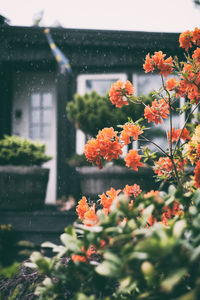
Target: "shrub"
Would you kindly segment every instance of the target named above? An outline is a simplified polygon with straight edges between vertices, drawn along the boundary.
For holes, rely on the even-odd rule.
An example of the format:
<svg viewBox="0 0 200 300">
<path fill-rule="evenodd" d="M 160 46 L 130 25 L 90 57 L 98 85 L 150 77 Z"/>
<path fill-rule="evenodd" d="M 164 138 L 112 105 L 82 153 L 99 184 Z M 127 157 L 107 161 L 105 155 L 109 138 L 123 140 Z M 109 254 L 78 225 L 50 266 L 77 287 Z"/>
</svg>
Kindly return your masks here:
<svg viewBox="0 0 200 300">
<path fill-rule="evenodd" d="M 24 166 L 37 165 L 39 166 L 48 161 L 52 159 L 52 157 L 46 155 L 45 152 L 45 145 L 34 142 L 28 139 L 23 138 L 16 136 L 11 136 L 5 135 L 3 139 L 0 140 L 0 165 L 19 165 Z"/>
<path fill-rule="evenodd" d="M 102 168 L 102 159 L 109 161 L 118 159 L 124 145 L 128 145 L 134 140 L 150 141 L 163 155 L 158 158 L 156 153 L 145 147 L 140 150 L 131 148 L 124 159 L 127 166 L 136 171 L 148 160 L 152 160 L 154 172 L 161 183 L 174 182 L 169 187 L 168 192 L 153 190 L 146 192 L 141 190 L 139 185 L 126 185 L 123 190 L 116 190 L 112 188 L 99 196 L 97 203 L 92 203 L 83 196 L 79 202 L 76 209 L 79 219 L 73 226 L 69 226 L 61 236 L 61 246 L 46 242 L 41 247 L 53 249 L 53 257 L 45 256 L 44 252 L 33 252 L 26 266 L 32 268 L 44 276 L 44 280 L 40 282 L 35 290 L 39 300 L 57 299 L 86 300 L 142 300 L 196 300 L 200 299 L 200 175 L 200 124 L 190 127 L 191 132 L 185 127 L 200 103 L 200 37 L 200 28 L 182 33 L 179 38 L 180 46 L 186 49 L 186 62 L 179 63 L 177 58 L 170 57 L 165 59 L 165 55 L 160 51 L 152 55 L 148 54 L 143 66 L 146 73 L 156 70 L 161 74 L 162 88 L 156 93 L 157 97 L 147 106 L 141 97 L 135 98 L 133 85 L 128 81 L 124 83 L 120 81 L 113 84 L 109 93 L 111 102 L 116 106 L 120 108 L 133 102 L 144 104 L 144 117 L 137 121 L 130 119 L 117 131 L 112 128 L 105 128 L 98 132 L 98 136 L 88 141 L 85 147 L 85 153 L 87 160 Z M 164 149 L 146 137 L 145 132 L 146 128 L 144 120 L 156 124 L 162 124 L 163 119 L 169 119 L 169 128 L 166 132 L 168 146 Z M 177 129 L 173 127 L 173 114 L 175 110 L 181 113 L 187 113 L 186 121 L 183 127 Z M 178 96 L 185 96 L 185 105 L 179 109 L 175 108 Z M 165 77 L 173 72 L 179 75 L 179 82 L 173 78 L 165 81 Z M 192 175 L 188 175 L 187 170 L 192 166 Z M 192 46 L 196 47 L 193 53 L 188 52 Z"/>
<path fill-rule="evenodd" d="M 100 96 L 94 91 L 90 94 L 86 94 L 82 96 L 78 94 L 75 94 L 74 99 L 67 104 L 67 111 L 69 120 L 75 122 L 76 126 L 80 129 L 86 134 L 93 136 L 97 134 L 99 130 L 103 129 L 104 127 L 108 127 L 112 126 L 117 129 L 117 125 L 125 123 L 130 116 L 133 120 L 137 120 L 142 114 L 142 106 L 132 103 L 129 107 L 125 106 L 120 109 L 113 106 L 109 100 L 108 102 L 108 95 L 104 96 Z M 152 99 L 151 95 L 143 98 L 146 104 L 150 103 Z"/>
</svg>

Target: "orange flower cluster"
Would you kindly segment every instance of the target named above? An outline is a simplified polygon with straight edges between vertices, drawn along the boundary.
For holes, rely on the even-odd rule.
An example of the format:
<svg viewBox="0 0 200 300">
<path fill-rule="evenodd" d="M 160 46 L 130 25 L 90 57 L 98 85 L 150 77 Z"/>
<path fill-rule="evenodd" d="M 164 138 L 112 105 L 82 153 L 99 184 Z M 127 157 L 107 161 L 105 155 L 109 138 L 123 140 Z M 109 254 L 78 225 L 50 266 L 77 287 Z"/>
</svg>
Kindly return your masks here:
<svg viewBox="0 0 200 300">
<path fill-rule="evenodd" d="M 187 96 L 190 100 L 192 102 L 196 102 L 194 103 L 198 104 L 200 100 L 200 88 L 199 90 L 200 82 L 200 77 L 199 66 L 200 62 L 198 61 L 196 61 L 196 67 L 193 66 L 193 65 L 185 63 L 183 69 L 183 75 L 181 76 L 181 80 L 179 81 L 179 85 L 177 91 L 177 96 Z"/>
<path fill-rule="evenodd" d="M 166 84 L 166 89 L 169 91 L 171 91 L 175 89 L 178 83 L 176 79 L 175 78 L 171 78 L 167 80 L 166 79 L 166 83 L 165 86 Z"/>
<path fill-rule="evenodd" d="M 180 47 L 184 48 L 187 51 L 192 47 L 192 43 L 198 46 L 200 46 L 200 29 L 199 29 L 196 27 L 194 31 L 190 31 L 188 30 L 180 34 L 179 39 L 179 41 Z"/>
<path fill-rule="evenodd" d="M 196 165 L 194 172 L 194 184 L 196 188 L 200 188 L 200 160 L 199 160 Z"/>
<path fill-rule="evenodd" d="M 133 185 L 126 185 L 124 189 L 123 190 L 124 194 L 130 197 L 133 196 L 134 198 L 138 196 L 142 191 L 139 185 L 135 184 Z"/>
<path fill-rule="evenodd" d="M 100 194 L 100 201 L 103 207 L 103 211 L 106 215 L 110 212 L 110 208 L 113 202 L 118 195 L 121 191 L 120 189 L 116 190 L 113 188 L 109 189 L 111 190 L 106 191 L 106 195 L 104 192 L 101 196 Z"/>
<path fill-rule="evenodd" d="M 131 83 L 130 81 L 126 81 L 125 85 L 121 80 L 119 80 L 113 84 L 112 85 L 109 92 L 110 100 L 116 107 L 120 107 L 120 109 L 123 105 L 127 105 L 129 104 L 127 101 L 126 97 L 134 94 L 134 88 Z"/>
<path fill-rule="evenodd" d="M 171 177 L 173 172 L 173 166 L 172 162 L 169 157 L 160 157 L 158 161 L 155 163 L 154 172 L 159 176 L 163 176 L 163 175 L 167 178 Z M 187 160 L 185 159 L 180 160 L 176 159 L 174 159 L 175 165 L 176 163 L 177 171 L 179 172 L 183 171 L 184 166 L 187 162 Z"/>
<path fill-rule="evenodd" d="M 155 124 L 162 123 L 163 119 L 166 119 L 168 116 L 170 112 L 169 111 L 169 106 L 165 100 L 164 99 L 156 100 L 156 99 L 152 102 L 152 106 L 150 108 L 150 105 L 147 105 L 144 110 L 144 117 L 148 120 L 148 124 L 150 122 L 155 122 Z"/>
<path fill-rule="evenodd" d="M 98 222 L 98 217 L 96 216 L 95 209 L 95 204 L 91 207 L 88 206 L 87 200 L 85 196 L 83 196 L 81 200 L 78 203 L 77 208 L 76 206 L 76 211 L 80 220 L 82 220 L 84 225 L 89 226 L 93 226 L 97 224 Z"/>
<path fill-rule="evenodd" d="M 163 211 L 164 209 L 164 211 L 161 218 L 161 222 L 165 225 L 167 226 L 168 224 L 168 220 L 172 218 L 177 215 L 179 216 L 179 215 L 183 214 L 183 210 L 182 210 L 179 202 L 178 201 L 174 201 L 173 204 L 172 208 L 168 207 L 169 206 L 164 206 Z"/>
<path fill-rule="evenodd" d="M 165 205 L 163 208 L 163 212 L 161 216 L 161 223 L 166 226 L 168 225 L 168 220 L 174 217 L 174 216 L 182 214 L 183 212 L 181 208 L 180 204 L 178 201 L 174 201 L 171 209 L 170 207 Z M 158 190 L 154 191 L 155 190 L 151 190 L 151 191 L 145 194 L 144 197 L 145 199 L 148 198 L 152 197 L 158 202 L 162 203 L 163 201 L 164 200 L 160 197 L 159 192 Z M 147 222 L 147 227 L 152 226 L 157 222 L 157 218 L 151 214 Z"/>
<path fill-rule="evenodd" d="M 156 191 L 152 190 L 144 194 L 144 199 L 147 199 L 152 197 L 156 199 L 158 199 L 159 195 L 159 191 L 157 189 Z"/>
<path fill-rule="evenodd" d="M 72 255 L 72 260 L 75 262 L 87 262 L 88 259 L 90 259 L 91 255 L 95 253 L 96 253 L 95 249 L 96 248 L 92 245 L 91 244 L 86 252 L 84 246 L 82 246 L 82 249 L 81 249 L 83 253 L 83 255 L 80 255 L 76 254 Z"/>
<path fill-rule="evenodd" d="M 130 137 L 132 137 L 135 139 L 133 140 L 138 140 L 138 135 L 142 134 L 143 132 L 144 131 L 140 129 L 140 126 L 132 124 L 133 123 L 127 123 L 123 125 L 123 131 L 121 133 L 121 139 L 124 143 L 126 145 L 130 143 L 131 141 L 130 142 Z"/>
<path fill-rule="evenodd" d="M 170 58 L 164 59 L 166 55 L 167 54 L 163 54 L 162 51 L 158 51 L 160 52 L 154 52 L 154 55 L 150 56 L 150 54 L 147 54 L 146 57 L 145 62 L 143 65 L 143 67 L 145 71 L 145 73 L 152 72 L 155 70 L 153 69 L 158 69 L 160 75 L 164 75 L 164 77 L 165 77 L 172 72 L 173 68 L 172 56 L 168 57 Z"/>
<path fill-rule="evenodd" d="M 92 138 L 93 139 L 89 140 L 85 146 L 84 151 L 86 157 L 91 163 L 95 163 L 101 170 L 102 166 L 102 162 L 101 157 L 109 161 L 113 159 L 118 159 L 119 155 L 123 154 L 122 153 L 123 143 L 122 145 L 119 141 L 119 137 L 117 135 L 117 131 L 115 131 L 112 127 L 110 128 L 105 128 L 101 131 L 99 131 L 99 132 L 96 139 Z"/>
<path fill-rule="evenodd" d="M 131 168 L 136 171 L 138 171 L 138 166 L 143 166 L 143 163 L 140 162 L 141 156 L 139 155 L 137 150 L 129 150 L 129 151 L 124 160 L 125 160 L 126 164 L 126 166 Z"/>
<path fill-rule="evenodd" d="M 173 143 L 173 142 L 177 142 L 179 138 L 179 135 L 181 139 L 185 141 L 188 140 L 190 140 L 191 139 L 189 135 L 189 131 L 185 128 L 183 130 L 181 134 L 181 129 L 174 130 L 176 129 L 174 128 L 172 128 L 172 136 L 170 131 L 169 133 L 168 131 L 168 137 L 169 141 Z"/>
</svg>

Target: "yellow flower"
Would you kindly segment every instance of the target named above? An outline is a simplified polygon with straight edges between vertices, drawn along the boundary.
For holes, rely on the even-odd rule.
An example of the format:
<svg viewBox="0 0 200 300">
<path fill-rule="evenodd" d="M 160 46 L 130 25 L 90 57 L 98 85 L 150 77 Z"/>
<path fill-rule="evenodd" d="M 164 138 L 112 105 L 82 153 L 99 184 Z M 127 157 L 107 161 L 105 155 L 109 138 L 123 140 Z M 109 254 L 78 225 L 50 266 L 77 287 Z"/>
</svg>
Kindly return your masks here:
<svg viewBox="0 0 200 300">
<path fill-rule="evenodd" d="M 196 147 L 199 143 L 200 145 L 200 123 L 195 129 L 194 136 L 193 134 L 192 141 L 195 145 Z"/>
</svg>

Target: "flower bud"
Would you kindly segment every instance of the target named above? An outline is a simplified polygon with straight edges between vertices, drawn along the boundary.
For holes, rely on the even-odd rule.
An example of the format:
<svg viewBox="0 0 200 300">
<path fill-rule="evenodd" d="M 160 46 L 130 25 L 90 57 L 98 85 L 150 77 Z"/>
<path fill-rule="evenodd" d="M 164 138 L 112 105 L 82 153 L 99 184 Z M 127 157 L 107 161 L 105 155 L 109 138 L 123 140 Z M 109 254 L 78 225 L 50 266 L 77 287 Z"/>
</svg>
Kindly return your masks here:
<svg viewBox="0 0 200 300">
<path fill-rule="evenodd" d="M 141 268 L 142 273 L 146 276 L 149 276 L 154 274 L 154 266 L 152 265 L 153 264 L 147 261 L 146 261 L 142 263 Z"/>
</svg>

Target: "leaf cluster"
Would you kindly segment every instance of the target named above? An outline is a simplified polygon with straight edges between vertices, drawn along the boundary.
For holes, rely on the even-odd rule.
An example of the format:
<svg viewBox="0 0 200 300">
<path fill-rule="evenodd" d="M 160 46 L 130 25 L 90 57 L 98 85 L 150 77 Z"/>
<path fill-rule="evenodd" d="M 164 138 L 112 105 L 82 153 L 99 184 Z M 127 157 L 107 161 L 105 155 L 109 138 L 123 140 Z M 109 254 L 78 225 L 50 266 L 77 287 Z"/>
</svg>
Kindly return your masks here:
<svg viewBox="0 0 200 300">
<path fill-rule="evenodd" d="M 169 192 L 163 194 L 164 201 L 160 202 L 153 198 L 144 198 L 142 194 L 134 201 L 134 207 L 130 209 L 128 198 L 121 196 L 113 204 L 110 214 L 106 215 L 99 210 L 97 214 L 100 221 L 98 225 L 90 227 L 77 223 L 73 226 L 69 226 L 61 236 L 62 245 L 57 245 L 50 243 L 43 243 L 44 248 L 52 248 L 54 255 L 50 258 L 38 252 L 32 253 L 31 262 L 28 267 L 36 268 L 46 278 L 35 290 L 40 300 L 58 299 L 84 300 L 88 299 L 103 300 L 123 299 L 132 300 L 148 299 L 155 300 L 166 299 L 185 300 L 199 300 L 200 292 L 199 284 L 200 278 L 200 265 L 199 261 L 200 251 L 198 244 L 200 237 L 200 215 L 199 211 L 200 201 L 200 194 L 199 190 L 186 196 L 174 187 L 170 187 Z M 172 205 L 174 201 L 180 201 L 185 207 L 185 213 L 169 221 L 168 227 L 158 223 L 151 227 L 146 226 L 149 215 L 160 213 L 165 205 Z M 98 250 L 85 262 L 75 262 L 71 259 L 72 255 L 84 255 L 83 248 L 87 249 L 91 244 Z M 106 243 L 101 247 L 101 241 Z"/>
<path fill-rule="evenodd" d="M 24 166 L 37 165 L 39 166 L 48 161 L 52 159 L 52 157 L 46 155 L 45 152 L 45 146 L 44 144 L 40 144 L 36 142 L 31 141 L 31 140 L 16 136 L 11 136 L 5 135 L 3 139 L 0 140 L 0 165 L 19 165 Z"/>
</svg>

